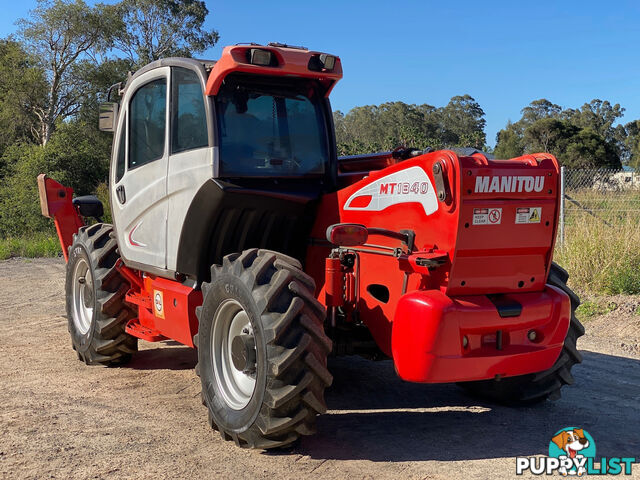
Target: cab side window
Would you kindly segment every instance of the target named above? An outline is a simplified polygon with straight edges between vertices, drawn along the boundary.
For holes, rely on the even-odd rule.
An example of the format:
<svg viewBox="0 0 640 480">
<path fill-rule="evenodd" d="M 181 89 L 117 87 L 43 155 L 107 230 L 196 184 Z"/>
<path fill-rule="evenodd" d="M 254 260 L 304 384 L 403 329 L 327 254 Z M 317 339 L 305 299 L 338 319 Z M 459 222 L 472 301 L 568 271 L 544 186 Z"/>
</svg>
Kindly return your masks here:
<svg viewBox="0 0 640 480">
<path fill-rule="evenodd" d="M 138 89 L 131 99 L 130 106 L 129 157 L 129 169 L 136 168 L 162 158 L 164 153 L 166 122 L 166 94 L 167 90 L 166 79 L 158 79 L 147 84 Z"/>
<path fill-rule="evenodd" d="M 118 141 L 118 146 L 116 164 L 116 183 L 120 181 L 124 175 L 125 171 L 125 147 L 127 118 L 125 113 L 125 116 L 119 136 Z"/>
<path fill-rule="evenodd" d="M 174 67 L 172 71 L 172 102 L 173 106 L 172 119 L 172 133 L 171 150 L 172 154 L 208 146 L 207 121 L 205 111 L 204 99 L 200 80 L 195 72 L 184 68 Z"/>
</svg>

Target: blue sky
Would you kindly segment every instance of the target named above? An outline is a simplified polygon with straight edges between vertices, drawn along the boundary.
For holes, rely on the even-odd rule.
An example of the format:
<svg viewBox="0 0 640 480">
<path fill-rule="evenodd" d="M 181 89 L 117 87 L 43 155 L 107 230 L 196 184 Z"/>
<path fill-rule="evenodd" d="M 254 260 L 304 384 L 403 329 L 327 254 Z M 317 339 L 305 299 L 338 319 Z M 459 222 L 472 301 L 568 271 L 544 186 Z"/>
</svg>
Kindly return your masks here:
<svg viewBox="0 0 640 480">
<path fill-rule="evenodd" d="M 218 58 L 222 46 L 239 42 L 283 42 L 338 54 L 343 61 L 344 77 L 332 94 L 332 107 L 347 112 L 351 107 L 397 100 L 443 106 L 454 95 L 468 93 L 480 103 L 486 114 L 488 144 L 494 145 L 496 132 L 510 120 L 520 119 L 520 110 L 532 100 L 544 97 L 564 107 L 578 107 L 594 98 L 621 104 L 626 110 L 623 122 L 640 118 L 640 2 L 567 1 L 507 2 L 377 1 L 233 1 L 206 1 L 210 14 L 206 23 L 220 32 L 221 43 L 202 57 Z M 26 16 L 36 0 L 24 0 L 20 2 L 3 2 L 0 34 L 5 36 L 15 31 L 15 19 Z"/>
</svg>

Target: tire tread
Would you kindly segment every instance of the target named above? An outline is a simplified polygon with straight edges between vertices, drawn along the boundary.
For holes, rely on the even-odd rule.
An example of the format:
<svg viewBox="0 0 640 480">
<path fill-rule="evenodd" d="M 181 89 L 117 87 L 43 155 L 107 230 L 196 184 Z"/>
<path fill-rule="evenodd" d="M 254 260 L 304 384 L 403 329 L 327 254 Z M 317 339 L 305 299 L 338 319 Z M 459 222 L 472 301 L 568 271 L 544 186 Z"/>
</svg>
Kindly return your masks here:
<svg viewBox="0 0 640 480">
<path fill-rule="evenodd" d="M 97 308 L 93 335 L 87 349 L 81 352 L 79 346 L 74 344 L 78 357 L 88 365 L 94 365 L 99 364 L 107 366 L 121 365 L 129 361 L 133 353 L 137 351 L 137 339 L 125 332 L 126 323 L 135 315 L 124 301 L 124 297 L 129 287 L 125 280 L 116 269 L 115 265 L 118 257 L 117 250 L 117 244 L 112 225 L 97 223 L 90 226 L 82 227 L 74 237 L 74 241 L 69 251 L 78 243 L 83 245 L 88 255 L 93 271 Z M 73 321 L 70 310 L 66 312 L 69 320 L 69 330 L 71 331 Z"/>
<path fill-rule="evenodd" d="M 211 284 L 202 283 L 203 296 L 207 295 L 212 283 L 221 275 L 234 275 L 250 288 L 259 310 L 268 354 L 267 377 L 264 399 L 255 422 L 242 432 L 226 431 L 224 427 L 217 424 L 210 408 L 207 404 L 211 427 L 220 431 L 223 440 L 233 440 L 242 447 L 267 449 L 290 445 L 302 435 L 314 434 L 316 415 L 327 411 L 323 396 L 324 388 L 332 383 L 332 377 L 326 366 L 327 354 L 332 350 L 332 341 L 324 334 L 325 307 L 314 298 L 315 281 L 301 270 L 301 262 L 282 254 L 268 250 L 250 249 L 238 254 L 227 255 L 220 266 L 215 264 L 211 269 Z M 200 322 L 202 309 L 196 311 Z M 196 347 L 200 340 L 197 335 L 194 340 Z M 203 394 L 205 405 L 207 400 Z"/>
</svg>

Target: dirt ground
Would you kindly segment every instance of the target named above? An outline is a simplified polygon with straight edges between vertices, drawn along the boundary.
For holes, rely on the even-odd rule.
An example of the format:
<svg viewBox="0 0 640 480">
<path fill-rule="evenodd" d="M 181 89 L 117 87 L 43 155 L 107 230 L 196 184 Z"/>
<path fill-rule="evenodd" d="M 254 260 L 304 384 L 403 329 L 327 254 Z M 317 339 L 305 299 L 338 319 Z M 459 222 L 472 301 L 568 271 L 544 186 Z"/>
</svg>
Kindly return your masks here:
<svg viewBox="0 0 640 480">
<path fill-rule="evenodd" d="M 546 455 L 551 435 L 564 426 L 586 428 L 597 442 L 597 456 L 640 457 L 640 314 L 638 297 L 615 297 L 618 307 L 612 313 L 586 321 L 587 334 L 579 342 L 585 361 L 574 369 L 576 385 L 565 389 L 561 400 L 534 407 L 514 410 L 467 398 L 455 385 L 423 385 L 404 383 L 396 377 L 390 361 L 374 363 L 357 358 L 342 358 L 330 362 L 335 382 L 327 394 L 328 412 L 319 418 L 317 436 L 306 438 L 292 450 L 273 454 L 239 449 L 210 429 L 199 397 L 200 385 L 193 369 L 196 359 L 194 351 L 169 342 L 154 344 L 140 342 L 140 351 L 125 368 L 88 367 L 78 361 L 71 347 L 64 315 L 64 262 L 60 259 L 0 261 L 0 478 L 84 478 L 107 479 L 138 478 L 213 478 L 290 479 L 305 478 L 483 479 L 515 477 L 515 456 Z M 634 477 L 640 478 L 640 465 L 636 465 Z"/>
</svg>

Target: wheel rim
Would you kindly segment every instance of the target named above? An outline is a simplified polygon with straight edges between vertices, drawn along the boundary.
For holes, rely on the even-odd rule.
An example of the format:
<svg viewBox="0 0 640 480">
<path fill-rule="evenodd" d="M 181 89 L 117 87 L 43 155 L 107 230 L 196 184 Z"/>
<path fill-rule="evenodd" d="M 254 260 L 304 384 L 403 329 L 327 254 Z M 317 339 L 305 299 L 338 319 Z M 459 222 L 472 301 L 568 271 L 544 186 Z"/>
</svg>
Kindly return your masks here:
<svg viewBox="0 0 640 480">
<path fill-rule="evenodd" d="M 214 315 L 213 324 L 213 332 L 211 336 L 212 367 L 214 371 L 217 385 L 225 402 L 234 410 L 241 410 L 249 404 L 255 390 L 256 378 L 255 373 L 246 373 L 238 369 L 234 365 L 232 357 L 232 342 L 235 337 L 241 335 L 253 335 L 253 330 L 248 316 L 242 307 L 236 300 L 228 299 L 219 306 Z"/>
<path fill-rule="evenodd" d="M 79 258 L 76 264 L 73 276 L 73 321 L 76 327 L 82 334 L 86 334 L 89 330 L 93 318 L 94 304 L 94 300 L 93 281 L 90 268 L 87 262 L 84 258 Z"/>
</svg>

